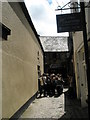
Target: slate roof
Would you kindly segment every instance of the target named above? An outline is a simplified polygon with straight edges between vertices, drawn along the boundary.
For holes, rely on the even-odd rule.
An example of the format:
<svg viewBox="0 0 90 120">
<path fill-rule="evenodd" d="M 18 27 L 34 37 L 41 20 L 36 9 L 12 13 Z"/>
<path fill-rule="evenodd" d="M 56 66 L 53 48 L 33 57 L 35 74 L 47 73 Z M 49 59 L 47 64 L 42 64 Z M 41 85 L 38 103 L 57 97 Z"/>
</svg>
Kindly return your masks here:
<svg viewBox="0 0 90 120">
<path fill-rule="evenodd" d="M 62 35 L 62 37 L 58 36 L 40 36 L 40 40 L 44 50 L 44 52 L 62 52 L 66 51 L 64 52 L 68 51 L 68 38 L 67 37 L 63 37 Z"/>
</svg>

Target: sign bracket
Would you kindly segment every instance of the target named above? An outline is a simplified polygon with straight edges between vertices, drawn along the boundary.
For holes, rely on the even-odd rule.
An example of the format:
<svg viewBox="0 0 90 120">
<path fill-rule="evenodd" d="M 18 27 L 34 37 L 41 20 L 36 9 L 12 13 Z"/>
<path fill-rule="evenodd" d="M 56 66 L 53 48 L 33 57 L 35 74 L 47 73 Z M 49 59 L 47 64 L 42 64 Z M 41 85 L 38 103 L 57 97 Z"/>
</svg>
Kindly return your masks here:
<svg viewBox="0 0 90 120">
<path fill-rule="evenodd" d="M 69 2 L 62 7 L 61 6 L 58 6 L 57 9 L 55 9 L 55 11 L 61 10 L 62 11 L 62 10 L 70 10 L 70 9 L 80 9 L 81 7 L 80 7 L 80 4 L 78 2 Z M 86 6 L 84 6 L 84 8 L 90 8 L 90 0 Z M 78 5 L 78 7 L 71 7 L 72 4 L 74 6 L 74 5 Z M 69 7 L 66 7 L 68 5 Z M 69 5 L 70 5 L 70 6 Z M 66 8 L 65 7 L 66 7 Z"/>
</svg>

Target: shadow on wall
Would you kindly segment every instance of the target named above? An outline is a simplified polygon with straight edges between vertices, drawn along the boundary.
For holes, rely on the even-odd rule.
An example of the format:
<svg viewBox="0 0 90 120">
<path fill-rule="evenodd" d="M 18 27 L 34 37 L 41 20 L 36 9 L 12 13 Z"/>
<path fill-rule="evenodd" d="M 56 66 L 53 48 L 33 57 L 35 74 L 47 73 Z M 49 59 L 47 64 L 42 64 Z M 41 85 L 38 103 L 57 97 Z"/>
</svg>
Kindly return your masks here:
<svg viewBox="0 0 90 120">
<path fill-rule="evenodd" d="M 65 102 L 64 100 L 65 104 L 65 114 L 60 118 L 57 120 L 79 120 L 77 119 L 82 120 L 89 120 L 88 115 L 88 108 L 81 108 L 81 104 L 80 100 L 77 100 L 77 99 L 73 97 L 73 98 L 70 97 L 69 92 L 70 91 L 66 91 L 64 94 Z"/>
</svg>

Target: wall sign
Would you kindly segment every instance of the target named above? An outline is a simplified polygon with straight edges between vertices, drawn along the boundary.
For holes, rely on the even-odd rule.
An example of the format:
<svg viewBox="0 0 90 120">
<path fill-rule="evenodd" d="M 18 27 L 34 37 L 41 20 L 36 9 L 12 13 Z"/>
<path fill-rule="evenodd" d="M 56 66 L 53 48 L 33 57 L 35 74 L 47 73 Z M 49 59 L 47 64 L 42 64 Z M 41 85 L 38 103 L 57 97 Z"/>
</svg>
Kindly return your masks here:
<svg viewBox="0 0 90 120">
<path fill-rule="evenodd" d="M 80 12 L 78 13 L 64 14 L 56 15 L 57 25 L 57 31 L 58 33 L 63 32 L 68 32 L 81 31 L 83 30 L 82 20 L 82 16 Z"/>
</svg>

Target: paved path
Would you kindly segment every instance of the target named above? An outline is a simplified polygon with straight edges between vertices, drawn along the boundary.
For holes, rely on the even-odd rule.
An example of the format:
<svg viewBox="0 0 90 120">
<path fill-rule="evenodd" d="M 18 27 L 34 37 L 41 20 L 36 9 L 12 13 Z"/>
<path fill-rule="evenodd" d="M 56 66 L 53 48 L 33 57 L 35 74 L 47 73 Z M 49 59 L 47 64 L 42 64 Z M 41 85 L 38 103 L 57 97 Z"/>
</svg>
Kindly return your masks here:
<svg viewBox="0 0 90 120">
<path fill-rule="evenodd" d="M 35 99 L 25 112 L 24 112 L 20 118 L 49 118 L 49 120 L 53 118 L 54 119 L 56 120 L 59 119 L 61 120 L 61 118 L 69 118 L 70 120 L 74 118 L 85 118 L 85 120 L 86 120 L 86 119 L 88 116 L 87 108 L 82 109 L 80 106 L 80 102 L 75 99 L 72 99 L 68 98 L 66 93 L 64 93 L 63 92 L 63 94 L 58 97 L 45 97 L 37 99 Z M 64 89 L 64 92 L 67 90 L 65 89 Z"/>
</svg>

